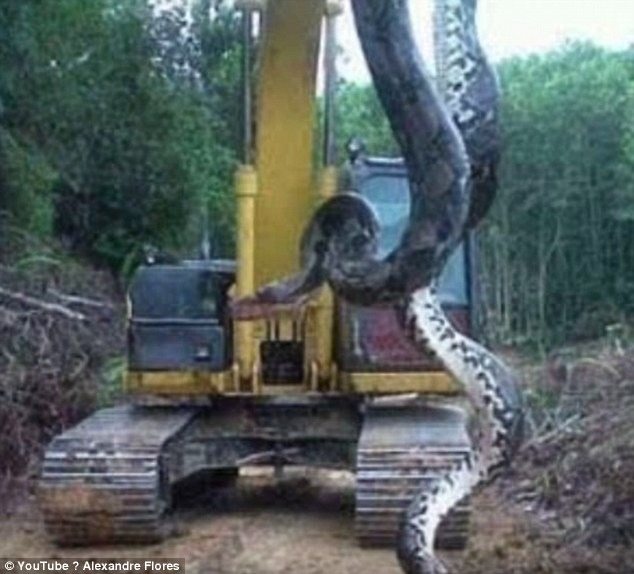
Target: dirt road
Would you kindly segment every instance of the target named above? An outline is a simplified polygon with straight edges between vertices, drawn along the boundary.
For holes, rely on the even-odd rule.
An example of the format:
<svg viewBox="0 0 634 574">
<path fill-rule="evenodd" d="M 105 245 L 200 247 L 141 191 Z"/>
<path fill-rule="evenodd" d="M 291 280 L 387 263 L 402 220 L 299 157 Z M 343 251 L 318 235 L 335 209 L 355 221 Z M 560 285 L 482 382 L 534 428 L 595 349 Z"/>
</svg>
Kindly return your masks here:
<svg viewBox="0 0 634 574">
<path fill-rule="evenodd" d="M 262 470 L 255 470 L 240 478 L 236 487 L 223 487 L 215 492 L 181 501 L 174 516 L 179 533 L 162 544 L 145 547 L 126 547 L 59 549 L 48 541 L 33 504 L 28 504 L 14 516 L 4 519 L 0 525 L 0 556 L 77 558 L 158 557 L 186 559 L 188 574 L 400 574 L 393 551 L 360 549 L 355 540 L 353 529 L 353 477 L 347 474 L 296 470 L 278 482 Z M 539 535 L 518 507 L 508 508 L 496 499 L 494 491 L 490 490 L 477 497 L 472 540 L 468 551 L 444 555 L 460 574 L 501 574 L 549 572 L 547 568 L 535 569 L 543 550 L 539 548 Z"/>
</svg>

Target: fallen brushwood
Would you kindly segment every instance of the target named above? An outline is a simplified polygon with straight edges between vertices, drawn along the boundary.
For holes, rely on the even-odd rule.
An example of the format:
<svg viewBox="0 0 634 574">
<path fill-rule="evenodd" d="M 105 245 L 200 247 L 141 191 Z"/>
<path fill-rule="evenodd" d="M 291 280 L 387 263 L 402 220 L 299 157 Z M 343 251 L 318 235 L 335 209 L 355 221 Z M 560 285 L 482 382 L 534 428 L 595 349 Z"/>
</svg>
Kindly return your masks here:
<svg viewBox="0 0 634 574">
<path fill-rule="evenodd" d="M 84 314 L 77 312 L 59 304 L 47 302 L 30 296 L 23 293 L 15 292 L 0 287 L 0 296 L 16 301 L 25 305 L 39 308 L 47 312 L 59 314 L 69 319 L 81 321 L 85 321 L 86 317 Z"/>
</svg>

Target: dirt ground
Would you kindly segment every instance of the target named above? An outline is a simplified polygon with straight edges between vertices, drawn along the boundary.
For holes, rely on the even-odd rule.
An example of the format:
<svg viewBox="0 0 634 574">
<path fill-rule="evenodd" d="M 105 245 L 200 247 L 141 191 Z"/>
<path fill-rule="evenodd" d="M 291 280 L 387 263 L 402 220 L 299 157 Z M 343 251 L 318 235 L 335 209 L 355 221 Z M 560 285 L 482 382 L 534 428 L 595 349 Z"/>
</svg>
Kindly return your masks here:
<svg viewBox="0 0 634 574">
<path fill-rule="evenodd" d="M 299 470 L 288 471 L 282 481 L 276 481 L 266 470 L 248 469 L 235 486 L 218 488 L 213 492 L 179 502 L 174 518 L 178 533 L 163 543 L 147 547 L 119 547 L 67 549 L 59 549 L 47 539 L 33 502 L 26 503 L 13 516 L 2 519 L 0 526 L 0 557 L 51 558 L 185 558 L 188 574 L 400 574 L 394 553 L 391 549 L 362 549 L 356 543 L 353 530 L 354 480 L 348 473 Z M 555 572 L 542 563 L 547 552 L 542 534 L 518 505 L 509 507 L 498 499 L 496 488 L 492 487 L 476 497 L 471 542 L 467 551 L 444 554 L 445 561 L 461 574 L 499 574 Z"/>
</svg>

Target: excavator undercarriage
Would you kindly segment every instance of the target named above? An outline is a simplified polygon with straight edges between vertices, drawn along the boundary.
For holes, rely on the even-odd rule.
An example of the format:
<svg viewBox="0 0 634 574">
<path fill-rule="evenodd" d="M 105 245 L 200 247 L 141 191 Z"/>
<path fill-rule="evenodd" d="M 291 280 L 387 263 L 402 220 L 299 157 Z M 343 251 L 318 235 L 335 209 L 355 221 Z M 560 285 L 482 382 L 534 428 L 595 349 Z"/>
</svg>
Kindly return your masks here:
<svg viewBox="0 0 634 574">
<path fill-rule="evenodd" d="M 210 406 L 179 407 L 124 406 L 103 410 L 56 438 L 46 452 L 39 492 L 42 510 L 48 531 L 59 545 L 77 545 L 157 542 L 170 534 L 171 494 L 174 486 L 199 472 L 263 465 L 283 466 L 294 465 L 356 471 L 356 497 L 355 532 L 363 546 L 393 546 L 400 517 L 409 499 L 422 482 L 431 485 L 458 459 L 470 451 L 464 428 L 464 417 L 451 406 L 399 404 L 382 405 L 354 399 L 308 399 L 222 400 Z M 437 541 L 440 548 L 453 549 L 465 547 L 468 531 L 468 504 L 464 503 L 444 522 Z"/>
</svg>

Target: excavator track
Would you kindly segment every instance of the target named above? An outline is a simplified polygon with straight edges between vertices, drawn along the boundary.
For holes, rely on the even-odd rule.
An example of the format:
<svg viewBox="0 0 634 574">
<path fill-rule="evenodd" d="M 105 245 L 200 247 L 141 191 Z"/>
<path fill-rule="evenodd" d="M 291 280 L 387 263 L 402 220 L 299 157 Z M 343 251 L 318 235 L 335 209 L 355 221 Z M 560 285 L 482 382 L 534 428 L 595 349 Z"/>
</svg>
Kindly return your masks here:
<svg viewBox="0 0 634 574">
<path fill-rule="evenodd" d="M 454 465 L 470 452 L 470 443 L 466 430 L 465 415 L 460 409 L 443 406 L 374 406 L 369 408 L 365 416 L 357 453 L 355 531 L 360 544 L 367 547 L 384 546 L 394 546 L 401 517 L 416 492 L 425 485 L 429 488 Z M 444 519 L 439 528 L 436 543 L 436 548 L 450 550 L 464 549 L 468 539 L 470 509 L 468 500 L 464 500 Z"/>
<path fill-rule="evenodd" d="M 156 408 L 127 406 L 102 410 L 54 439 L 46 451 L 38 494 L 47 530 L 56 543 L 63 545 L 81 545 L 115 543 L 151 543 L 163 539 L 167 533 L 163 516 L 169 504 L 169 480 L 165 471 L 168 445 L 195 415 L 195 409 Z"/>
</svg>

